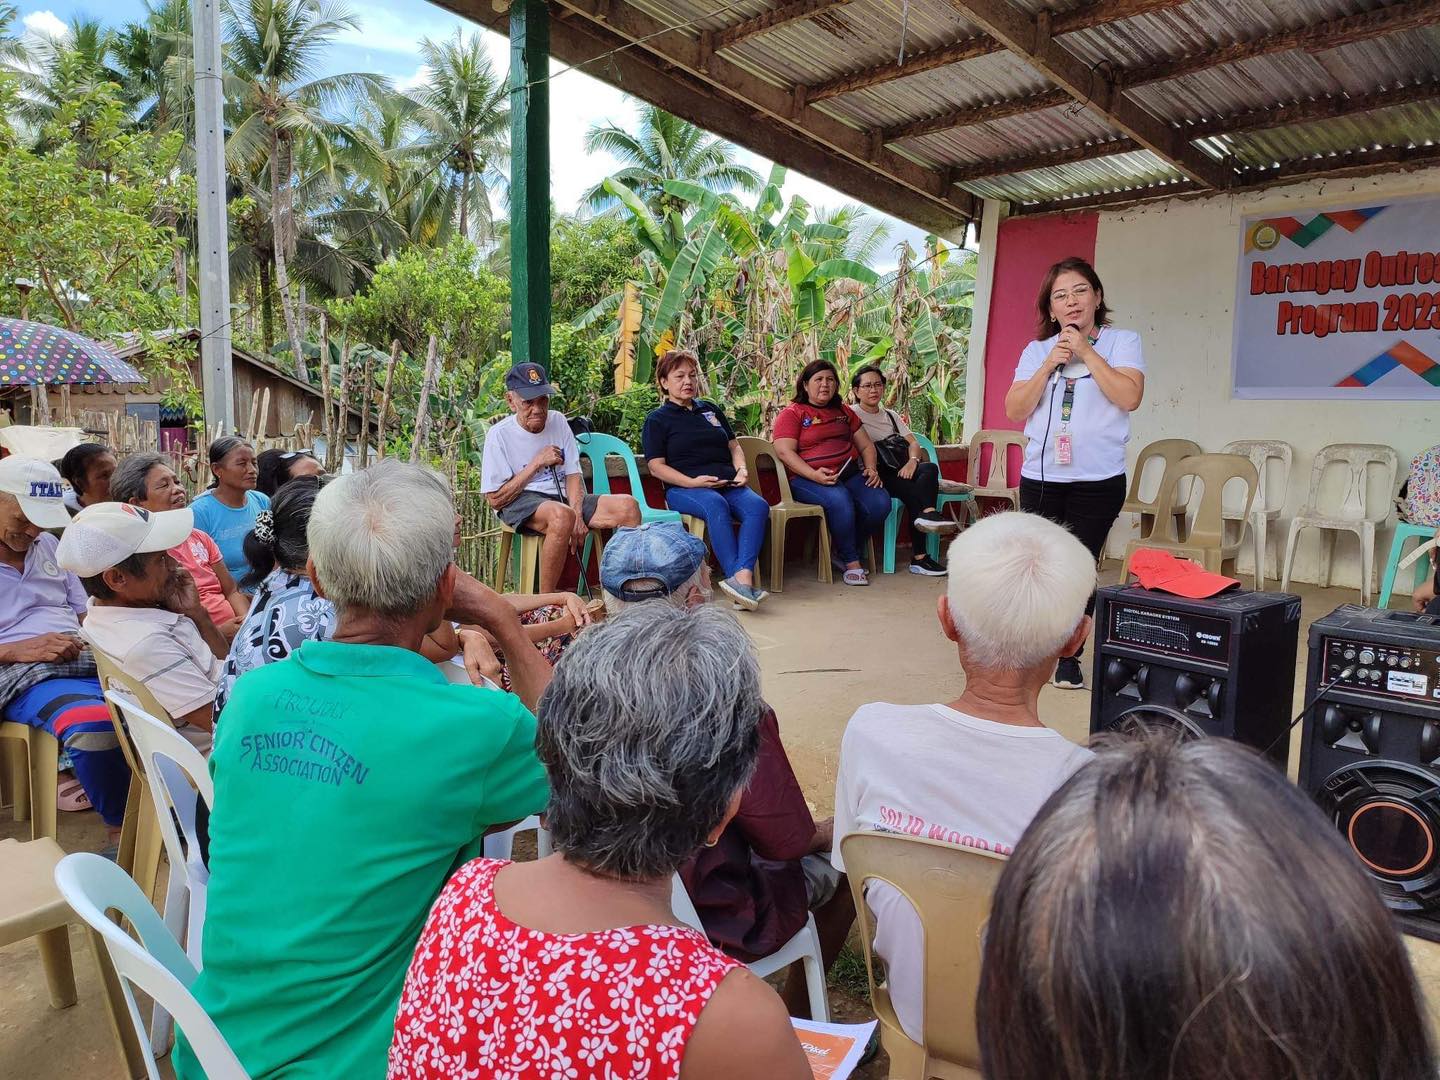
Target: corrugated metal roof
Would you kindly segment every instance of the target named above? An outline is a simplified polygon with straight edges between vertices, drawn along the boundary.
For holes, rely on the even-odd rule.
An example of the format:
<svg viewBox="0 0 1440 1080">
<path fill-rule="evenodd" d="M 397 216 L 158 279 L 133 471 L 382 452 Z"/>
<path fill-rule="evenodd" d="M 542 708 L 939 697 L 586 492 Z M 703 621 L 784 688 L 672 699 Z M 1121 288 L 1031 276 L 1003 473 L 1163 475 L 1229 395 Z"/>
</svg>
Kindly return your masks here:
<svg viewBox="0 0 1440 1080">
<path fill-rule="evenodd" d="M 1272 53 L 1129 89 L 1128 100 L 1162 120 L 1182 125 L 1305 100 L 1361 94 L 1440 78 L 1440 25 L 1378 36 L 1318 52 L 1295 50 Z M 722 53 L 725 59 L 771 84 L 816 86 L 843 75 L 898 62 L 902 33 L 909 58 L 982 33 L 947 0 L 856 0 L 745 39 Z M 1389 6 L 1372 0 L 1191 0 L 1166 9 L 1063 35 L 1056 41 L 1098 74 L 1122 72 Z M 1023 97 L 1052 89 L 1048 79 L 1018 56 L 1002 51 L 811 103 L 814 107 L 859 130 L 890 128 L 960 109 Z M 1240 167 L 1259 167 L 1372 147 L 1440 143 L 1439 99 L 1362 114 L 1207 139 L 1201 150 Z M 1082 105 L 1033 112 L 892 142 L 894 152 L 931 168 L 965 167 L 1115 139 L 1125 134 Z M 977 195 L 1028 202 L 1116 191 L 1181 178 L 1176 170 L 1146 151 L 989 178 L 961 185 Z M 772 8 L 777 0 L 612 0 L 629 3 L 666 25 L 685 24 L 685 34 L 726 28 Z M 1087 0 L 1010 0 L 1025 11 L 1057 14 L 1085 6 Z"/>
</svg>

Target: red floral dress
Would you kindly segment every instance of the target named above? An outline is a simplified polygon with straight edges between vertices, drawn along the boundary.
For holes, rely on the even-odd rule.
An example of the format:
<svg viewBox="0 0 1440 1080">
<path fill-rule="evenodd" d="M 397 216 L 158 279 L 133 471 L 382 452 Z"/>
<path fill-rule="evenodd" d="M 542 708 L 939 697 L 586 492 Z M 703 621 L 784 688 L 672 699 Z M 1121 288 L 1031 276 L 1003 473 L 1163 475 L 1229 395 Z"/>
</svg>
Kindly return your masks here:
<svg viewBox="0 0 1440 1080">
<path fill-rule="evenodd" d="M 508 862 L 479 858 L 467 864 L 452 877 L 431 910 L 406 979 L 389 1056 L 389 1080 L 676 1080 L 685 1044 L 708 999 L 725 975 L 740 964 L 711 946 L 699 931 L 675 926 L 651 925 L 572 935 L 542 933 L 514 924 L 496 908 L 493 878 Z"/>
</svg>

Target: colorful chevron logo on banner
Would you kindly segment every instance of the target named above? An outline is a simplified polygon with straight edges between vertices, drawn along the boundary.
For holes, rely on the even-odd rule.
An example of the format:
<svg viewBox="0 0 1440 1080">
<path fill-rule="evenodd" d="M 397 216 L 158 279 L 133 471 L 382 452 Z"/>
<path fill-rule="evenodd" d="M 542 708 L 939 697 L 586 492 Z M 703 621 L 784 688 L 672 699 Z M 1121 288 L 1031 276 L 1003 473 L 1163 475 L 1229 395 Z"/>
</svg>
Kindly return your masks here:
<svg viewBox="0 0 1440 1080">
<path fill-rule="evenodd" d="M 1263 219 L 1252 226 L 1247 237 L 1246 253 L 1257 249 L 1268 250 L 1276 246 L 1281 236 L 1302 248 L 1307 247 L 1337 225 L 1353 233 L 1387 207 L 1376 206 L 1320 213 L 1303 223 L 1293 216 Z"/>
<path fill-rule="evenodd" d="M 1368 387 L 1395 368 L 1403 366 L 1433 386 L 1440 387 L 1440 363 L 1432 359 L 1408 342 L 1402 341 L 1392 346 L 1385 352 L 1369 361 L 1350 375 L 1336 382 L 1335 387 L 1353 388 Z"/>
</svg>

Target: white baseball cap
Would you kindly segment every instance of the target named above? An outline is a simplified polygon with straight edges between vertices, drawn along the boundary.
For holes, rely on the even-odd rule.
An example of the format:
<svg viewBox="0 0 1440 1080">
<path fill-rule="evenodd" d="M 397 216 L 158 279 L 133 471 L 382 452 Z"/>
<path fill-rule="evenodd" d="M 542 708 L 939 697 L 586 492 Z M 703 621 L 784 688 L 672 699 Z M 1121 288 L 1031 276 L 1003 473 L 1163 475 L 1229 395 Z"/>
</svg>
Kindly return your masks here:
<svg viewBox="0 0 1440 1080">
<path fill-rule="evenodd" d="M 63 502 L 64 491 L 60 474 L 54 466 L 40 459 L 12 455 L 0 460 L 0 491 L 15 497 L 27 519 L 36 526 L 45 529 L 59 529 L 67 527 L 71 520 Z"/>
<path fill-rule="evenodd" d="M 194 529 L 192 510 L 188 508 L 169 511 L 151 511 L 129 504 L 106 502 L 85 507 L 71 521 L 56 550 L 56 560 L 59 565 L 83 578 L 95 576 L 136 554 L 168 550 L 182 543 Z"/>
</svg>

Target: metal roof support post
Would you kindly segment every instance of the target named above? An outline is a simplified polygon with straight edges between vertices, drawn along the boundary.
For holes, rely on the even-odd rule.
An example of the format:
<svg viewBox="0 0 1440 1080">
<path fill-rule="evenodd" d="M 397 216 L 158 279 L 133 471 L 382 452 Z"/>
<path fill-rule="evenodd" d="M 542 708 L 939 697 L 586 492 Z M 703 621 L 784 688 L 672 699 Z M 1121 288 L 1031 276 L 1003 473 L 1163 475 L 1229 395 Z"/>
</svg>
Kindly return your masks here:
<svg viewBox="0 0 1440 1080">
<path fill-rule="evenodd" d="M 193 0 L 193 32 L 196 158 L 197 162 L 198 287 L 200 306 L 200 365 L 206 432 L 214 432 L 219 424 L 227 433 L 235 430 L 229 264 L 221 56 L 220 15 L 221 0 Z"/>
<path fill-rule="evenodd" d="M 978 233 L 978 250 L 975 288 L 965 376 L 966 392 L 961 434 L 967 442 L 983 425 L 986 374 L 985 357 L 1000 223 L 1007 217 L 1009 203 L 988 198 L 983 204 Z"/>
<path fill-rule="evenodd" d="M 551 337 L 549 142 L 549 95 L 548 91 L 549 15 L 545 0 L 514 0 L 509 11 L 511 119 L 511 252 L 512 358 L 517 362 L 532 361 L 549 368 Z"/>
</svg>

